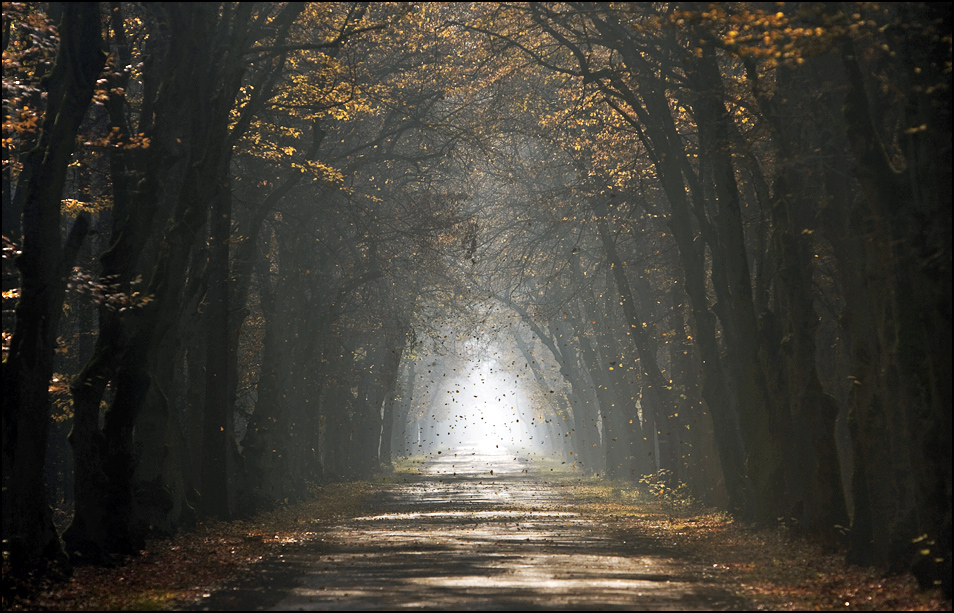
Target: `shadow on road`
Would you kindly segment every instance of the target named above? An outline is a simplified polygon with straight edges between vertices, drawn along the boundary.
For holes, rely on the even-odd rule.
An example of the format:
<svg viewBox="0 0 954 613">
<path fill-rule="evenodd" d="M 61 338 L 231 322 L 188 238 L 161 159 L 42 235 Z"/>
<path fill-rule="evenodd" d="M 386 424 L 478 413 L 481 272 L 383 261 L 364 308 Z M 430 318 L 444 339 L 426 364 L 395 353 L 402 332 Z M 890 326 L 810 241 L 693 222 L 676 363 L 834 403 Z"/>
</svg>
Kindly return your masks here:
<svg viewBox="0 0 954 613">
<path fill-rule="evenodd" d="M 618 541 L 598 519 L 577 514 L 565 487 L 553 486 L 533 471 L 529 459 L 503 453 L 486 454 L 462 447 L 420 465 L 420 472 L 382 492 L 368 515 L 317 529 L 317 536 L 309 543 L 289 547 L 283 556 L 265 563 L 253 578 L 209 596 L 200 603 L 202 609 L 348 610 L 414 608 L 443 609 L 600 609 L 685 610 L 738 609 L 745 605 L 730 594 L 705 583 L 692 563 L 665 555 L 647 544 Z"/>
</svg>

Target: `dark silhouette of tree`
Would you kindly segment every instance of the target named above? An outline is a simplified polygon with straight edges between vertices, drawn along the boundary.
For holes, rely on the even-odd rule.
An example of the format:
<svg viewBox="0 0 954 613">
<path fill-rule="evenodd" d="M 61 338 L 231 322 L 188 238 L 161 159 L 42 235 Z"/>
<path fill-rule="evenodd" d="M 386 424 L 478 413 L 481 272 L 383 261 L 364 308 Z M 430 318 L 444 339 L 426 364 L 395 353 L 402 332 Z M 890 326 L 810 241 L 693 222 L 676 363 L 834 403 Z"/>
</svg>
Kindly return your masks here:
<svg viewBox="0 0 954 613">
<path fill-rule="evenodd" d="M 925 585 L 950 585 L 950 327 L 951 275 L 950 18 L 948 5 L 628 3 L 256 3 L 49 4 L 49 20 L 30 5 L 4 6 L 3 210 L 4 256 L 3 536 L 18 570 L 65 564 L 48 494 L 72 485 L 73 517 L 62 538 L 72 559 L 98 563 L 140 550 L 145 537 L 189 528 L 198 516 L 228 517 L 303 499 L 328 479 L 368 478 L 398 455 L 424 453 L 440 442 L 429 426 L 449 421 L 464 374 L 484 367 L 513 375 L 533 406 L 513 408 L 586 471 L 638 483 L 688 484 L 693 495 L 760 524 L 784 523 L 828 545 L 847 539 L 852 562 L 915 572 Z M 65 462 L 67 428 L 75 467 Z"/>
<path fill-rule="evenodd" d="M 60 238 L 61 208 L 66 172 L 80 125 L 92 99 L 97 79 L 105 63 L 97 3 L 76 3 L 64 7 L 60 29 L 60 41 L 55 62 L 46 78 L 46 106 L 36 144 L 21 157 L 22 166 L 17 181 L 14 210 L 22 211 L 22 251 L 15 261 L 21 276 L 21 295 L 16 308 L 16 323 L 3 364 L 3 423 L 4 469 L 3 534 L 11 549 L 13 567 L 21 571 L 49 562 L 54 568 L 66 561 L 54 526 L 43 477 L 51 410 L 49 391 L 57 332 L 69 272 L 89 228 L 89 217 L 81 213 L 76 219 L 65 241 Z"/>
</svg>

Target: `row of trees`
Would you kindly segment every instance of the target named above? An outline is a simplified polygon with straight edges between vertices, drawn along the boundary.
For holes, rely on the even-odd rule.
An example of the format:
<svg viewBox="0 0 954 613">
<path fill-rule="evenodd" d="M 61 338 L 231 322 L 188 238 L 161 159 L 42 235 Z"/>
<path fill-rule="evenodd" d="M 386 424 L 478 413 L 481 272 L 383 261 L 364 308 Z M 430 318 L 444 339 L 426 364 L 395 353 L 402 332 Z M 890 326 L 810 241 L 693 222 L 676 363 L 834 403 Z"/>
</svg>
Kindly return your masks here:
<svg viewBox="0 0 954 613">
<path fill-rule="evenodd" d="M 299 498 L 321 479 L 365 477 L 389 458 L 400 431 L 437 397 L 423 385 L 422 339 L 439 346 L 455 311 L 457 336 L 505 335 L 536 388 L 534 412 L 585 470 L 633 481 L 660 469 L 699 497 L 760 523 L 783 520 L 830 544 L 848 527 L 852 561 L 917 570 L 927 583 L 949 577 L 951 541 L 950 300 L 951 285 L 950 18 L 948 5 L 739 5 L 571 3 L 512 4 L 263 3 L 51 4 L 45 17 L 32 5 L 4 5 L 4 234 L 18 250 L 16 280 L 4 279 L 4 297 L 17 300 L 16 318 L 4 320 L 3 546 L 24 569 L 63 555 L 41 475 L 49 436 L 71 427 L 73 520 L 63 536 L 71 556 L 92 560 L 137 550 L 144 535 L 187 527 L 198 513 L 222 516 Z"/>
<path fill-rule="evenodd" d="M 576 422 L 601 422 L 600 452 L 587 458 L 594 471 L 636 476 L 660 467 L 717 500 L 723 494 L 734 513 L 762 523 L 785 522 L 832 544 L 849 523 L 850 561 L 917 569 L 925 583 L 950 582 L 950 318 L 950 7 L 790 5 L 782 8 L 533 3 L 487 7 L 461 26 L 533 75 L 517 94 L 512 118 L 521 125 L 498 152 L 508 151 L 495 190 L 508 193 L 486 275 L 494 275 L 494 286 L 546 346 L 539 354 L 561 365 Z"/>
<path fill-rule="evenodd" d="M 4 343 L 3 535 L 15 567 L 29 569 L 50 561 L 65 566 L 64 550 L 50 508 L 43 470 L 51 424 L 67 421 L 73 462 L 66 497 L 75 507 L 62 539 L 73 560 L 98 561 L 140 550 L 143 538 L 188 527 L 198 515 L 225 516 L 302 498 L 321 479 L 365 476 L 378 467 L 382 404 L 394 383 L 423 291 L 433 291 L 446 266 L 440 256 L 466 225 L 450 183 L 482 105 L 452 74 L 439 40 L 425 44 L 427 11 L 423 7 L 355 4 L 76 3 L 50 6 L 45 16 L 33 5 L 5 5 L 5 171 L 13 186 L 4 202 L 4 232 L 15 250 L 19 282 L 3 289 L 18 306 Z M 405 48 L 405 35 L 419 39 Z"/>
</svg>

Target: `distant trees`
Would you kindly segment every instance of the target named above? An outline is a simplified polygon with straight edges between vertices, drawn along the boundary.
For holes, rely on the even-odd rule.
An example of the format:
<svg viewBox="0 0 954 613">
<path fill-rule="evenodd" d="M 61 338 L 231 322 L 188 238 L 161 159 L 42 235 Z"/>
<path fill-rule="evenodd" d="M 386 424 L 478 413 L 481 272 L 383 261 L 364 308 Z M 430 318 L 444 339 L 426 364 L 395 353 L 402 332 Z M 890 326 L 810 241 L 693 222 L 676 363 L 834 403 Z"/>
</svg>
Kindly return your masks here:
<svg viewBox="0 0 954 613">
<path fill-rule="evenodd" d="M 848 525 L 852 561 L 915 569 L 927 583 L 950 576 L 951 187 L 949 9 L 912 4 L 670 5 L 568 3 L 495 4 L 273 3 L 50 4 L 59 31 L 28 5 L 4 6 L 4 237 L 17 259 L 18 283 L 4 277 L 3 536 L 24 569 L 63 556 L 41 476 L 52 410 L 72 428 L 74 518 L 63 536 L 71 557 L 91 561 L 138 550 L 144 535 L 186 528 L 198 514 L 225 516 L 300 498 L 324 478 L 363 478 L 388 461 L 399 434 L 436 392 L 420 387 L 419 343 L 448 311 L 475 315 L 486 300 L 514 316 L 513 346 L 539 390 L 536 411 L 567 426 L 551 429 L 586 470 L 635 481 L 654 471 L 690 485 L 695 495 L 762 524 L 783 520 L 829 543 Z"/>
<path fill-rule="evenodd" d="M 597 5 L 581 3 L 536 3 L 489 8 L 465 24 L 497 51 L 533 65 L 552 85 L 541 101 L 542 128 L 534 136 L 552 143 L 550 157 L 576 171 L 538 200 L 544 207 L 558 201 L 583 237 L 596 236 L 625 313 L 627 335 L 637 351 L 641 374 L 640 419 L 654 429 L 668 420 L 680 430 L 677 407 L 692 407 L 689 422 L 709 413 L 730 506 L 742 516 L 764 522 L 793 517 L 801 530 L 832 542 L 851 511 L 852 559 L 866 563 L 916 565 L 926 581 L 941 580 L 950 564 L 950 443 L 939 444 L 936 431 L 949 441 L 950 418 L 933 400 L 950 396 L 946 373 L 931 386 L 923 383 L 936 366 L 949 373 L 950 178 L 949 159 L 949 114 L 950 50 L 940 32 L 951 19 L 921 5 L 869 7 L 794 5 L 775 13 L 750 5 Z M 665 242 L 677 249 L 677 262 L 655 255 L 688 303 L 692 359 L 659 351 L 682 334 L 681 296 L 639 281 L 646 267 L 633 265 L 653 219 L 666 220 Z M 677 402 L 672 394 L 694 379 L 692 361 L 697 360 L 703 405 Z M 840 416 L 851 424 L 851 460 L 837 449 L 834 427 Z M 819 360 L 838 363 L 845 379 L 824 377 L 816 365 Z M 654 329 L 653 305 L 669 305 L 669 325 Z M 846 463 L 854 466 L 848 509 L 840 469 Z M 925 448 L 939 452 L 941 463 L 909 459 Z M 923 325 L 944 330 L 936 344 L 919 335 Z M 915 354 L 918 372 L 900 373 Z M 925 274 L 942 283 L 915 287 Z M 912 384 L 930 394 L 899 392 Z M 917 542 L 934 542 L 916 555 Z"/>
</svg>

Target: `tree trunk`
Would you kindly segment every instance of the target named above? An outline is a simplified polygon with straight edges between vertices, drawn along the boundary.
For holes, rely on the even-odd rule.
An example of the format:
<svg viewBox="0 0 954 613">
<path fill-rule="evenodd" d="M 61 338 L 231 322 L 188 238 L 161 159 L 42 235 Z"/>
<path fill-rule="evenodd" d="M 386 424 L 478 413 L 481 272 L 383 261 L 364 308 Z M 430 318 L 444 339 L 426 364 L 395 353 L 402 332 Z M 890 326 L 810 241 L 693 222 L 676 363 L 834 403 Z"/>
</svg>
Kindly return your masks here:
<svg viewBox="0 0 954 613">
<path fill-rule="evenodd" d="M 608 308 L 602 313 L 598 312 L 595 293 L 588 284 L 580 266 L 578 254 L 571 254 L 570 262 L 574 278 L 585 294 L 582 304 L 586 318 L 591 322 L 597 339 L 599 372 L 593 376 L 602 377 L 608 393 L 600 405 L 607 410 L 603 424 L 607 442 L 606 472 L 613 477 L 634 480 L 649 471 L 641 467 L 637 468 L 646 454 L 641 451 L 644 447 L 641 423 L 636 406 L 636 390 L 626 380 L 629 364 L 624 365 L 623 350 L 618 338 L 613 334 L 616 330 L 616 319 L 613 315 L 615 309 Z M 606 303 L 610 307 L 619 301 L 610 299 L 608 293 Z"/>
<path fill-rule="evenodd" d="M 551 351 L 556 350 L 559 357 L 561 372 L 571 384 L 571 403 L 573 407 L 573 423 L 574 435 L 579 439 L 576 443 L 579 457 L 577 461 L 587 474 L 602 474 L 605 464 L 604 441 L 599 427 L 603 421 L 599 398 L 596 393 L 595 386 L 584 366 L 573 341 L 575 336 L 573 328 L 568 319 L 549 322 L 550 339 L 544 343 L 552 346 Z"/>
<path fill-rule="evenodd" d="M 211 253 L 209 269 L 209 288 L 206 303 L 207 362 L 205 372 L 205 399 L 201 461 L 201 491 L 203 513 L 211 517 L 228 518 L 233 510 L 229 498 L 235 487 L 231 483 L 234 471 L 229 471 L 229 461 L 233 456 L 231 447 L 235 445 L 233 419 L 236 386 L 230 382 L 231 365 L 237 363 L 237 338 L 232 338 L 230 327 L 231 311 L 229 297 L 230 290 L 229 243 L 231 236 L 231 196 L 228 178 L 228 167 L 224 165 L 222 174 L 214 179 L 219 183 L 219 191 L 212 199 L 210 215 L 210 235 Z"/>
<path fill-rule="evenodd" d="M 756 496 L 755 520 L 773 522 L 792 510 L 789 496 L 790 476 L 787 471 L 795 462 L 786 456 L 784 443 L 791 431 L 791 416 L 780 400 L 769 395 L 763 361 L 767 357 L 761 352 L 759 328 L 754 307 L 753 294 L 741 214 L 741 202 L 730 150 L 732 124 L 725 107 L 722 81 L 714 50 L 708 47 L 694 66 L 690 81 L 696 93 L 695 115 L 699 128 L 701 150 L 707 157 L 715 203 L 711 204 L 717 212 L 713 221 L 713 234 L 706 239 L 713 258 L 713 283 L 718 301 L 713 308 L 722 324 L 727 368 L 738 401 L 739 419 L 745 443 L 748 473 Z"/>
<path fill-rule="evenodd" d="M 391 448 L 393 453 L 407 458 L 413 451 L 411 447 L 412 433 L 410 427 L 411 412 L 413 405 L 413 399 L 415 391 L 415 375 L 417 359 L 411 358 L 405 361 L 406 376 L 395 398 L 396 405 L 393 414 L 393 426 Z"/>
<path fill-rule="evenodd" d="M 792 69 L 780 67 L 777 72 L 777 92 L 773 100 L 766 97 L 755 78 L 757 99 L 772 130 L 779 162 L 779 170 L 772 196 L 772 253 L 775 259 L 777 316 L 764 318 L 771 323 L 763 326 L 764 351 L 774 358 L 766 363 L 766 369 L 780 385 L 775 394 L 789 405 L 792 418 L 791 442 L 802 460 L 791 466 L 791 496 L 795 505 L 792 510 L 799 529 L 814 535 L 822 543 L 836 544 L 842 536 L 837 526 L 846 526 L 848 519 L 835 440 L 835 424 L 838 408 L 833 398 L 824 393 L 817 371 L 815 339 L 820 320 L 815 310 L 811 236 L 814 229 L 813 202 L 826 196 L 803 179 L 816 173 L 809 163 L 824 143 L 805 142 L 801 135 L 802 123 L 792 118 L 803 117 L 806 122 L 819 112 L 805 94 L 811 88 L 804 80 L 796 83 Z M 815 63 L 827 60 L 809 60 L 808 70 Z"/>
<path fill-rule="evenodd" d="M 391 469 L 392 455 L 391 441 L 394 424 L 394 404 L 399 391 L 399 385 L 400 367 L 408 335 L 409 327 L 404 325 L 405 329 L 399 332 L 399 341 L 390 338 L 387 345 L 388 351 L 383 370 L 382 385 L 387 390 L 382 409 L 382 431 L 380 439 L 379 462 L 389 470 Z"/>
<path fill-rule="evenodd" d="M 23 180 L 14 196 L 23 215 L 23 246 L 16 263 L 21 273 L 21 296 L 16 309 L 17 317 L 7 360 L 3 363 L 3 484 L 4 488 L 3 537 L 10 542 L 13 568 L 27 571 L 47 562 L 60 565 L 64 562 L 62 547 L 54 527 L 43 477 L 51 408 L 49 393 L 58 323 L 68 275 L 79 247 L 90 226 L 87 216 L 78 217 L 64 247 L 60 237 L 60 206 L 66 173 L 81 122 L 90 103 L 97 78 L 105 62 L 101 39 L 98 3 L 77 3 L 64 6 L 60 45 L 53 70 L 48 79 L 47 105 L 38 145 L 24 156 Z"/>
<path fill-rule="evenodd" d="M 635 299 L 621 259 L 607 225 L 605 217 L 607 213 L 606 205 L 598 205 L 596 210 L 598 234 L 605 253 L 616 284 L 619 300 L 622 304 L 627 324 L 627 333 L 639 357 L 641 372 L 644 383 L 644 391 L 641 402 L 645 423 L 653 422 L 654 426 L 653 432 L 658 436 L 676 410 L 673 404 L 670 384 L 658 367 L 655 345 L 646 330 L 648 323 L 637 310 Z M 674 462 L 674 450 L 669 445 L 668 437 L 663 436 L 666 454 L 664 458 L 656 458 L 661 467 L 672 470 Z M 647 412 L 651 418 L 647 420 Z"/>
<path fill-rule="evenodd" d="M 949 137 L 951 122 L 950 105 L 936 99 L 922 79 L 939 78 L 933 67 L 924 75 L 909 72 L 907 115 L 911 125 L 930 125 L 930 129 L 909 131 L 904 135 L 907 167 L 899 171 L 892 166 L 870 111 L 869 96 L 861 66 L 848 40 L 840 48 L 848 85 L 845 112 L 846 133 L 854 154 L 856 174 L 865 198 L 851 212 L 851 227 L 862 242 L 846 254 L 857 256 L 843 264 L 849 273 L 862 273 L 847 296 L 849 329 L 856 369 L 851 405 L 855 468 L 853 483 L 855 514 L 852 527 L 850 558 L 858 563 L 895 564 L 898 569 L 912 565 L 920 580 L 929 585 L 937 581 L 950 591 L 951 563 L 951 346 L 950 323 L 951 285 L 951 151 Z M 904 66 L 935 65 L 929 48 L 909 48 L 899 63 Z"/>
<path fill-rule="evenodd" d="M 137 191 L 140 207 L 130 207 L 128 198 L 123 202 L 124 210 L 117 221 L 113 248 L 104 257 L 104 265 L 132 273 L 148 225 L 147 220 L 159 210 L 159 203 L 166 199 L 171 210 L 170 220 L 156 247 L 155 260 L 145 293 L 150 301 L 122 313 L 81 380 L 73 386 L 78 422 L 82 411 L 83 436 L 94 436 L 100 400 L 107 381 L 112 378 L 115 396 L 107 412 L 102 444 L 77 439 L 77 512 L 68 534 L 75 549 L 89 553 L 138 551 L 142 537 L 136 527 L 138 519 L 132 506 L 133 466 L 137 459 L 130 436 L 141 411 L 159 407 L 145 404 L 159 362 L 179 352 L 162 350 L 162 345 L 181 320 L 182 306 L 180 302 L 193 247 L 202 230 L 210 204 L 223 187 L 209 178 L 222 177 L 231 155 L 228 137 L 229 113 L 242 71 L 226 59 L 224 73 L 218 73 L 222 51 L 211 34 L 217 20 L 216 8 L 196 4 L 191 10 L 161 8 L 160 23 L 168 27 L 169 37 L 155 99 L 144 101 L 144 125 L 151 142 Z M 80 493 L 79 484 L 92 489 Z M 109 517 L 110 527 L 101 525 Z"/>
</svg>

